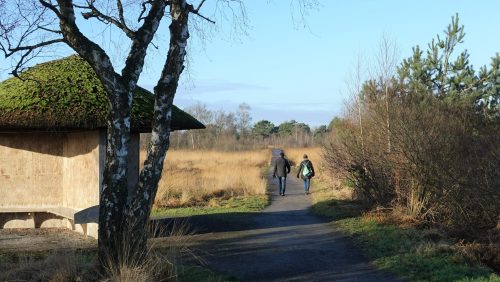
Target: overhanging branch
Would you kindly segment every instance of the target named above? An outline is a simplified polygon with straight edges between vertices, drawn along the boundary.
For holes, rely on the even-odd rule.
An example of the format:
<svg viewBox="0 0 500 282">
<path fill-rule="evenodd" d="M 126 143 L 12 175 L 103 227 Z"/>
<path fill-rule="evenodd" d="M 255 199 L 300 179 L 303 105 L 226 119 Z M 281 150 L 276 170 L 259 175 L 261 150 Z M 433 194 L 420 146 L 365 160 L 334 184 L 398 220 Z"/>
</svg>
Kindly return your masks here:
<svg viewBox="0 0 500 282">
<path fill-rule="evenodd" d="M 63 38 L 58 39 L 50 40 L 38 43 L 38 44 L 22 46 L 14 47 L 6 47 L 2 44 L 0 44 L 0 50 L 2 50 L 4 54 L 5 58 L 7 58 L 17 53 L 21 53 L 20 57 L 11 73 L 14 76 L 19 78 L 19 72 L 23 67 L 33 56 L 29 56 L 35 51 L 40 51 L 40 48 L 57 43 L 61 43 L 65 42 Z"/>
<path fill-rule="evenodd" d="M 189 12 L 194 14 L 209 22 L 213 24 L 215 24 L 215 21 L 203 15 L 199 12 L 201 8 L 206 1 L 207 0 L 202 0 L 199 4 L 196 9 L 191 5 L 189 5 Z"/>
<path fill-rule="evenodd" d="M 153 0 L 149 0 L 147 1 L 143 1 L 145 2 L 141 3 L 142 9 L 140 13 L 138 18 L 138 22 L 140 22 L 140 21 L 145 19 L 145 17 L 143 17 L 144 14 L 147 10 L 146 5 L 152 5 Z M 169 5 L 169 1 L 168 0 L 166 4 Z"/>
<path fill-rule="evenodd" d="M 114 25 L 125 33 L 129 38 L 134 38 L 135 32 L 129 28 L 126 24 L 123 13 L 123 7 L 120 0 L 118 0 L 117 3 L 119 15 L 120 20 L 113 17 L 105 14 L 100 11 L 92 2 L 88 2 L 88 5 L 84 6 L 74 4 L 75 7 L 80 9 L 89 10 L 91 11 L 81 13 L 84 19 L 96 18 L 98 20 L 104 23 L 109 23 Z"/>
<path fill-rule="evenodd" d="M 195 11 L 198 12 L 206 1 L 207 0 L 202 0 L 199 4 L 197 8 L 196 7 Z"/>
<path fill-rule="evenodd" d="M 49 3 L 43 0 L 39 0 L 39 1 L 44 7 L 49 9 L 59 18 L 61 18 L 62 15 L 60 13 L 56 7 L 56 6 Z"/>
<path fill-rule="evenodd" d="M 10 51 L 10 54 L 6 54 L 6 58 L 7 57 L 18 51 L 31 50 L 37 49 L 42 47 L 57 43 L 63 43 L 66 41 L 62 38 L 58 38 L 60 39 L 55 39 L 42 42 L 33 45 L 23 46 L 13 48 L 9 48 L 8 51 Z"/>
<path fill-rule="evenodd" d="M 217 23 L 213 20 L 212 20 L 209 18 L 205 16 L 204 16 L 197 11 L 197 9 L 193 9 L 192 11 L 191 9 L 191 13 L 192 13 L 211 23 L 213 24 Z"/>
</svg>

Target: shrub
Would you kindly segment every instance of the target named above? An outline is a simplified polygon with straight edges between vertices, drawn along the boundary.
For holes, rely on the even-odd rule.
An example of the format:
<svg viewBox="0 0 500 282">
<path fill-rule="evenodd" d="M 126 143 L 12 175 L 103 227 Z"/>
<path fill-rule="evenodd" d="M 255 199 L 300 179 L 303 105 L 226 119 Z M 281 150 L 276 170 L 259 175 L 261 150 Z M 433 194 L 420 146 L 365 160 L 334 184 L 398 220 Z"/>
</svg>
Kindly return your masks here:
<svg viewBox="0 0 500 282">
<path fill-rule="evenodd" d="M 382 76 L 366 81 L 349 105 L 342 121 L 337 123 L 329 142 L 324 148 L 325 165 L 334 175 L 340 175 L 351 182 L 359 197 L 365 199 L 374 204 L 394 208 L 418 220 L 439 225 L 456 234 L 467 237 L 496 226 L 500 213 L 500 140 L 500 93 L 498 83 L 500 79 L 500 56 L 493 57 L 491 69 L 483 68 L 477 75 L 468 62 L 468 54 L 462 51 L 454 61 L 451 56 L 457 44 L 463 41 L 464 34 L 456 16 L 448 28 L 445 37 L 431 42 L 426 58 L 417 45 L 411 58 L 405 59 L 392 77 Z"/>
</svg>

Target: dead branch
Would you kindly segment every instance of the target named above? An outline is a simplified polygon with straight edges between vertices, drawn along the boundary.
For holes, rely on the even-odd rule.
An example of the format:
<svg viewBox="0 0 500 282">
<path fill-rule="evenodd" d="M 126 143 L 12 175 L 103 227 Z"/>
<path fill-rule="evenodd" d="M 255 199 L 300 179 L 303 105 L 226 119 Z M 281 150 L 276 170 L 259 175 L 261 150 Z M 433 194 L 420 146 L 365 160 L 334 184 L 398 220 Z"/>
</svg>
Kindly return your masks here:
<svg viewBox="0 0 500 282">
<path fill-rule="evenodd" d="M 199 10 L 204 2 L 206 1 L 204 0 L 198 5 L 198 7 L 196 9 L 192 8 L 194 7 L 190 5 L 190 13 L 194 14 L 209 22 L 213 24 L 217 23 L 216 22 L 205 16 L 200 13 L 199 14 Z"/>
<path fill-rule="evenodd" d="M 72 4 L 77 8 L 91 11 L 81 13 L 84 19 L 96 18 L 98 20 L 106 24 L 112 24 L 124 32 L 129 38 L 133 38 L 135 36 L 135 32 L 128 27 L 124 19 L 123 11 L 123 7 L 121 1 L 117 1 L 118 10 L 120 19 L 117 19 L 109 15 L 103 13 L 94 5 L 94 1 L 87 1 L 88 5 L 84 6 Z"/>
<path fill-rule="evenodd" d="M 57 10 L 56 6 L 49 3 L 43 0 L 39 0 L 39 1 L 44 7 L 49 9 L 59 18 L 63 17 L 62 16 L 58 9 Z"/>
<path fill-rule="evenodd" d="M 141 3 L 142 9 L 140 13 L 138 18 L 138 22 L 141 22 L 139 21 L 146 19 L 143 16 L 144 14 L 147 10 L 146 6 L 147 4 L 152 5 L 153 1 L 151 0 L 147 0 L 149 1 L 143 1 L 145 2 Z M 167 1 L 166 5 L 169 5 L 169 1 Z"/>
</svg>

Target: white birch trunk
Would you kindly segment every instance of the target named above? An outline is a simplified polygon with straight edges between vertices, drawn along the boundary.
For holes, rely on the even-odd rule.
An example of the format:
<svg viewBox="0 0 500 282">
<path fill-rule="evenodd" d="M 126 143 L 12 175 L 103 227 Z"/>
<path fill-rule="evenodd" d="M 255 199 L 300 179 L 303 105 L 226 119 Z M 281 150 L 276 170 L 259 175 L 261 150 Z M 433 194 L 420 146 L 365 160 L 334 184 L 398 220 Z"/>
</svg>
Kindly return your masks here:
<svg viewBox="0 0 500 282">
<path fill-rule="evenodd" d="M 163 165 L 170 141 L 170 127 L 172 115 L 172 107 L 180 76 L 184 68 L 184 63 L 186 52 L 187 41 L 189 37 L 188 26 L 188 17 L 190 9 L 185 0 L 175 0 L 170 2 L 170 12 L 172 21 L 169 27 L 170 31 L 170 46 L 166 62 L 164 66 L 160 80 L 154 90 L 155 96 L 155 101 L 151 140 L 148 148 L 147 157 L 144 163 L 144 167 L 140 174 L 139 181 L 133 196 L 128 204 L 127 210 L 130 221 L 130 243 L 132 251 L 143 252 L 146 248 L 147 237 L 145 232 L 152 206 L 157 190 L 157 185 L 161 177 Z"/>
</svg>

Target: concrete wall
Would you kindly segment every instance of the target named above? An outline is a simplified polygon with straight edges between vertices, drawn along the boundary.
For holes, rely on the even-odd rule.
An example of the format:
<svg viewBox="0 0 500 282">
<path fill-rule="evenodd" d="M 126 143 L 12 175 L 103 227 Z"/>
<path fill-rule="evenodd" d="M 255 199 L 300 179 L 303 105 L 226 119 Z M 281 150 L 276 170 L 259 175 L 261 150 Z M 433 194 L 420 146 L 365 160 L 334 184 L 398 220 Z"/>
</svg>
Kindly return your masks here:
<svg viewBox="0 0 500 282">
<path fill-rule="evenodd" d="M 17 134 L 0 133 L 0 207 L 5 206 L 49 206 L 60 205 L 62 202 L 62 194 L 61 187 L 63 179 L 62 170 L 62 165 L 63 161 L 61 157 L 63 148 L 64 134 L 16 133 Z"/>
<path fill-rule="evenodd" d="M 0 133 L 0 228 L 25 228 L 66 227 L 78 232 L 97 238 L 98 230 L 98 216 L 99 194 L 101 190 L 105 160 L 105 131 L 88 131 L 86 132 L 56 133 Z M 139 176 L 139 134 L 132 134 L 130 144 L 128 186 L 129 192 L 134 188 Z"/>
<path fill-rule="evenodd" d="M 94 213 L 92 217 L 86 217 L 81 223 L 75 223 L 73 213 L 99 204 L 99 189 L 102 178 L 102 169 L 105 159 L 101 157 L 104 134 L 98 131 L 87 132 L 61 133 L 0 133 L 0 213 L 0 228 L 28 228 L 65 227 L 93 237 L 97 237 L 97 219 Z"/>
<path fill-rule="evenodd" d="M 62 206 L 77 209 L 87 208 L 98 204 L 99 198 L 99 188 L 101 184 L 103 160 L 100 156 L 101 151 L 99 145 L 104 135 L 98 131 L 88 131 L 90 132 L 62 133 L 18 133 L 12 134 L 0 133 L 0 207 L 27 207 L 31 206 L 40 207 L 47 207 Z"/>
<path fill-rule="evenodd" d="M 63 149 L 63 156 L 62 169 L 63 173 L 62 190 L 63 197 L 62 206 L 69 207 L 79 210 L 94 206 L 99 204 L 99 189 L 102 179 L 101 172 L 99 166 L 99 147 L 101 136 L 100 131 L 91 131 L 87 132 L 66 133 Z"/>
</svg>

